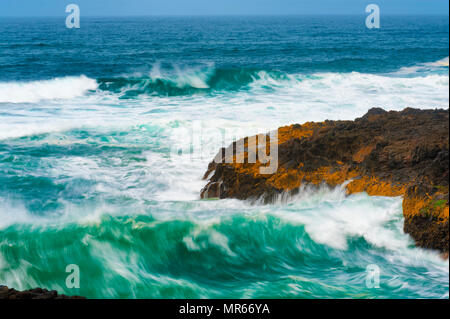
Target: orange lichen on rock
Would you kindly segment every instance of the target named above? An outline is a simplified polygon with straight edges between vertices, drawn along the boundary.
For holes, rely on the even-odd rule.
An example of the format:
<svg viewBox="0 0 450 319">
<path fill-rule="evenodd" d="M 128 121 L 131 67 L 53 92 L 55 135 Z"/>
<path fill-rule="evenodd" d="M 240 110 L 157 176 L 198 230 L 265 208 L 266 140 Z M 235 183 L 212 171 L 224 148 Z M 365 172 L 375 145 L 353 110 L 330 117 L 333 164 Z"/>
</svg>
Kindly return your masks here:
<svg viewBox="0 0 450 319">
<path fill-rule="evenodd" d="M 348 167 L 344 167 L 340 170 L 336 170 L 331 167 L 321 167 L 311 172 L 292 169 L 287 170 L 282 168 L 274 175 L 267 179 L 267 183 L 281 190 L 292 190 L 299 187 L 303 184 L 319 185 L 324 183 L 330 186 L 335 186 L 340 185 L 352 178 L 357 176 L 357 173 L 348 171 Z"/>
<path fill-rule="evenodd" d="M 405 219 L 404 226 L 405 232 L 411 234 L 415 240 L 421 247 L 435 249 L 439 249 L 442 253 L 443 258 L 448 258 L 449 254 L 449 217 L 448 194 L 446 199 L 440 199 L 442 195 L 436 195 L 430 199 L 426 196 L 415 195 L 411 197 L 406 194 L 403 203 L 403 210 Z"/>
<path fill-rule="evenodd" d="M 366 176 L 361 177 L 353 180 L 346 186 L 347 194 L 352 194 L 356 193 L 365 192 L 372 196 L 391 196 L 389 197 L 402 196 L 406 191 L 407 187 L 404 185 L 396 185 L 392 183 L 380 180 L 379 178 Z"/>
<path fill-rule="evenodd" d="M 316 129 L 324 126 L 326 124 L 322 123 L 308 122 L 301 125 L 295 124 L 293 125 L 281 127 L 278 130 L 278 144 L 281 144 L 293 138 L 300 139 L 307 137 L 311 137 Z"/>
<path fill-rule="evenodd" d="M 410 197 L 406 196 L 403 202 L 403 208 L 405 216 L 412 217 L 417 216 L 421 216 L 425 217 L 427 216 L 436 218 L 437 222 L 443 222 L 449 219 L 449 208 L 448 201 L 444 199 L 438 199 L 438 196 L 430 198 L 426 197 Z"/>
<path fill-rule="evenodd" d="M 353 155 L 353 161 L 359 163 L 363 162 L 367 155 L 369 155 L 372 151 L 374 149 L 375 145 L 371 145 L 369 146 L 365 146 L 363 147 Z"/>
</svg>

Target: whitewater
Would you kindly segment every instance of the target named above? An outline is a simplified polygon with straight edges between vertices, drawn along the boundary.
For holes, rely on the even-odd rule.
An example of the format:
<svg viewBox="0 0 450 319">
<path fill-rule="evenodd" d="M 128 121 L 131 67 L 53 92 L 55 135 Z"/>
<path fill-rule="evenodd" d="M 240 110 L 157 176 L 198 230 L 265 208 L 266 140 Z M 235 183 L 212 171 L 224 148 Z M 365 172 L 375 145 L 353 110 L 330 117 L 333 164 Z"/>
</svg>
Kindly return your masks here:
<svg viewBox="0 0 450 319">
<path fill-rule="evenodd" d="M 406 107 L 448 108 L 448 58 L 441 60 L 384 74 L 346 73 L 289 73 L 261 70 L 222 70 L 209 63 L 200 67 L 177 66 L 166 70 L 156 63 L 147 73 L 127 74 L 105 79 L 95 79 L 82 75 L 27 82 L 0 82 L 0 181 L 10 188 L 0 196 L 0 283 L 20 289 L 38 286 L 73 294 L 65 285 L 65 266 L 76 263 L 81 269 L 81 285 L 76 294 L 97 298 L 249 298 L 272 297 L 321 298 L 448 298 L 449 264 L 435 252 L 416 248 L 411 238 L 403 233 L 401 198 L 370 197 L 365 194 L 346 196 L 343 188 L 312 190 L 304 187 L 297 196 L 266 205 L 234 200 L 199 200 L 199 192 L 206 182 L 201 179 L 208 163 L 222 146 L 227 146 L 233 139 L 268 131 L 284 125 L 331 119 L 355 119 L 375 105 L 390 110 L 400 110 Z M 367 268 L 370 264 L 379 267 L 381 274 L 381 288 L 369 289 L 366 285 Z M 202 156 L 194 156 L 189 150 L 193 140 L 192 131 L 195 124 L 201 128 Z M 171 151 L 175 146 L 183 152 L 175 155 Z"/>
</svg>

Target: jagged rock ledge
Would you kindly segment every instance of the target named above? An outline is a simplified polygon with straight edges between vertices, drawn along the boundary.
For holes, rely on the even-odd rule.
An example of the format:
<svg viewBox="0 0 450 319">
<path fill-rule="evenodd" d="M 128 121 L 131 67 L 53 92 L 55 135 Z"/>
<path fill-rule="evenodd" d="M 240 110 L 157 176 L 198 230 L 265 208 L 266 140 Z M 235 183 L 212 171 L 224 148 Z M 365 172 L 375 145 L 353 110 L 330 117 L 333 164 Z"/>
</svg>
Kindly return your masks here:
<svg viewBox="0 0 450 319">
<path fill-rule="evenodd" d="M 317 185 L 325 183 L 333 187 L 342 184 L 347 181 L 346 190 L 348 194 L 366 191 L 369 195 L 390 196 L 403 196 L 404 231 L 412 236 L 417 246 L 440 250 L 448 259 L 449 245 L 449 113 L 448 109 L 424 110 L 408 108 L 400 112 L 372 108 L 366 115 L 353 121 L 339 121 L 309 122 L 302 125 L 296 124 L 278 129 L 278 169 L 274 174 L 266 175 L 260 174 L 259 168 L 264 165 L 258 160 L 254 163 L 248 163 L 248 137 L 244 139 L 244 153 L 236 154 L 236 142 L 229 146 L 234 152 L 234 159 L 238 156 L 243 156 L 244 163 L 210 163 L 204 177 L 210 179 L 201 192 L 201 198 L 212 198 L 262 199 L 266 204 L 283 192 L 296 193 L 301 185 Z M 224 147 L 215 158 L 224 159 L 226 154 Z"/>
<path fill-rule="evenodd" d="M 38 288 L 36 288 L 24 291 L 20 291 L 0 285 L 0 299 L 10 299 L 14 300 L 21 299 L 85 299 L 84 297 L 76 296 L 69 296 L 62 294 L 58 294 L 57 291 Z"/>
</svg>

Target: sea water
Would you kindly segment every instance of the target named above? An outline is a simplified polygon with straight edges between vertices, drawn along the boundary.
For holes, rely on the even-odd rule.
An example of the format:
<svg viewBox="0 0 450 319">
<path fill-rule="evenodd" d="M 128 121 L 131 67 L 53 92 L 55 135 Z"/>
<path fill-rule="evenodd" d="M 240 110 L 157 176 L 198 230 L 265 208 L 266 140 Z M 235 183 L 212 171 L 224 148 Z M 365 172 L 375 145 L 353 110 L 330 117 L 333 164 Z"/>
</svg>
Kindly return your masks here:
<svg viewBox="0 0 450 319">
<path fill-rule="evenodd" d="M 383 17 L 381 29 L 366 29 L 364 16 L 224 17 L 82 18 L 80 29 L 65 29 L 64 18 L 0 18 L 0 283 L 18 289 L 41 287 L 96 298 L 449 298 L 449 263 L 436 252 L 416 248 L 412 239 L 403 232 L 402 198 L 369 197 L 366 193 L 346 196 L 342 188 L 302 189 L 298 195 L 266 205 L 235 200 L 200 200 L 204 172 L 218 150 L 236 138 L 272 130 L 284 125 L 325 120 L 351 120 L 361 116 L 371 107 L 382 107 L 386 110 L 449 108 L 448 17 Z M 67 265 L 76 265 L 80 271 L 80 287 L 72 289 L 66 285 Z M 200 127 L 202 156 L 191 156 L 192 127 Z M 378 270 L 379 285 L 367 285 L 372 267 Z M 182 151 L 174 155 L 174 146 Z"/>
</svg>

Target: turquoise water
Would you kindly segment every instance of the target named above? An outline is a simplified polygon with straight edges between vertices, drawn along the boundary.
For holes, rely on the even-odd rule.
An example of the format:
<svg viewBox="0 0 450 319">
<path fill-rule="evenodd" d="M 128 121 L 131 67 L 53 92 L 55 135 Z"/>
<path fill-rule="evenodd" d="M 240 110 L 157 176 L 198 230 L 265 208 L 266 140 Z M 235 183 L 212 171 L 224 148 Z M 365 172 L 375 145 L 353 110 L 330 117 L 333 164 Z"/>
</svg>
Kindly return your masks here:
<svg viewBox="0 0 450 319">
<path fill-rule="evenodd" d="M 206 182 L 200 179 L 219 148 L 238 138 L 294 123 L 332 119 L 355 119 L 374 106 L 397 111 L 405 107 L 448 108 L 448 17 L 388 17 L 380 30 L 367 30 L 362 17 L 219 17 L 195 18 L 84 19 L 81 30 L 67 30 L 59 19 L 0 19 L 0 283 L 23 290 L 37 286 L 97 298 L 449 298 L 449 264 L 435 252 L 416 248 L 411 238 L 403 233 L 401 198 L 370 197 L 363 193 L 346 197 L 341 188 L 304 189 L 295 198 L 283 198 L 269 206 L 234 200 L 199 200 L 199 192 Z M 80 266 L 80 289 L 68 289 L 65 284 L 68 264 Z M 380 289 L 366 287 L 367 267 L 376 264 L 380 270 Z"/>
</svg>

